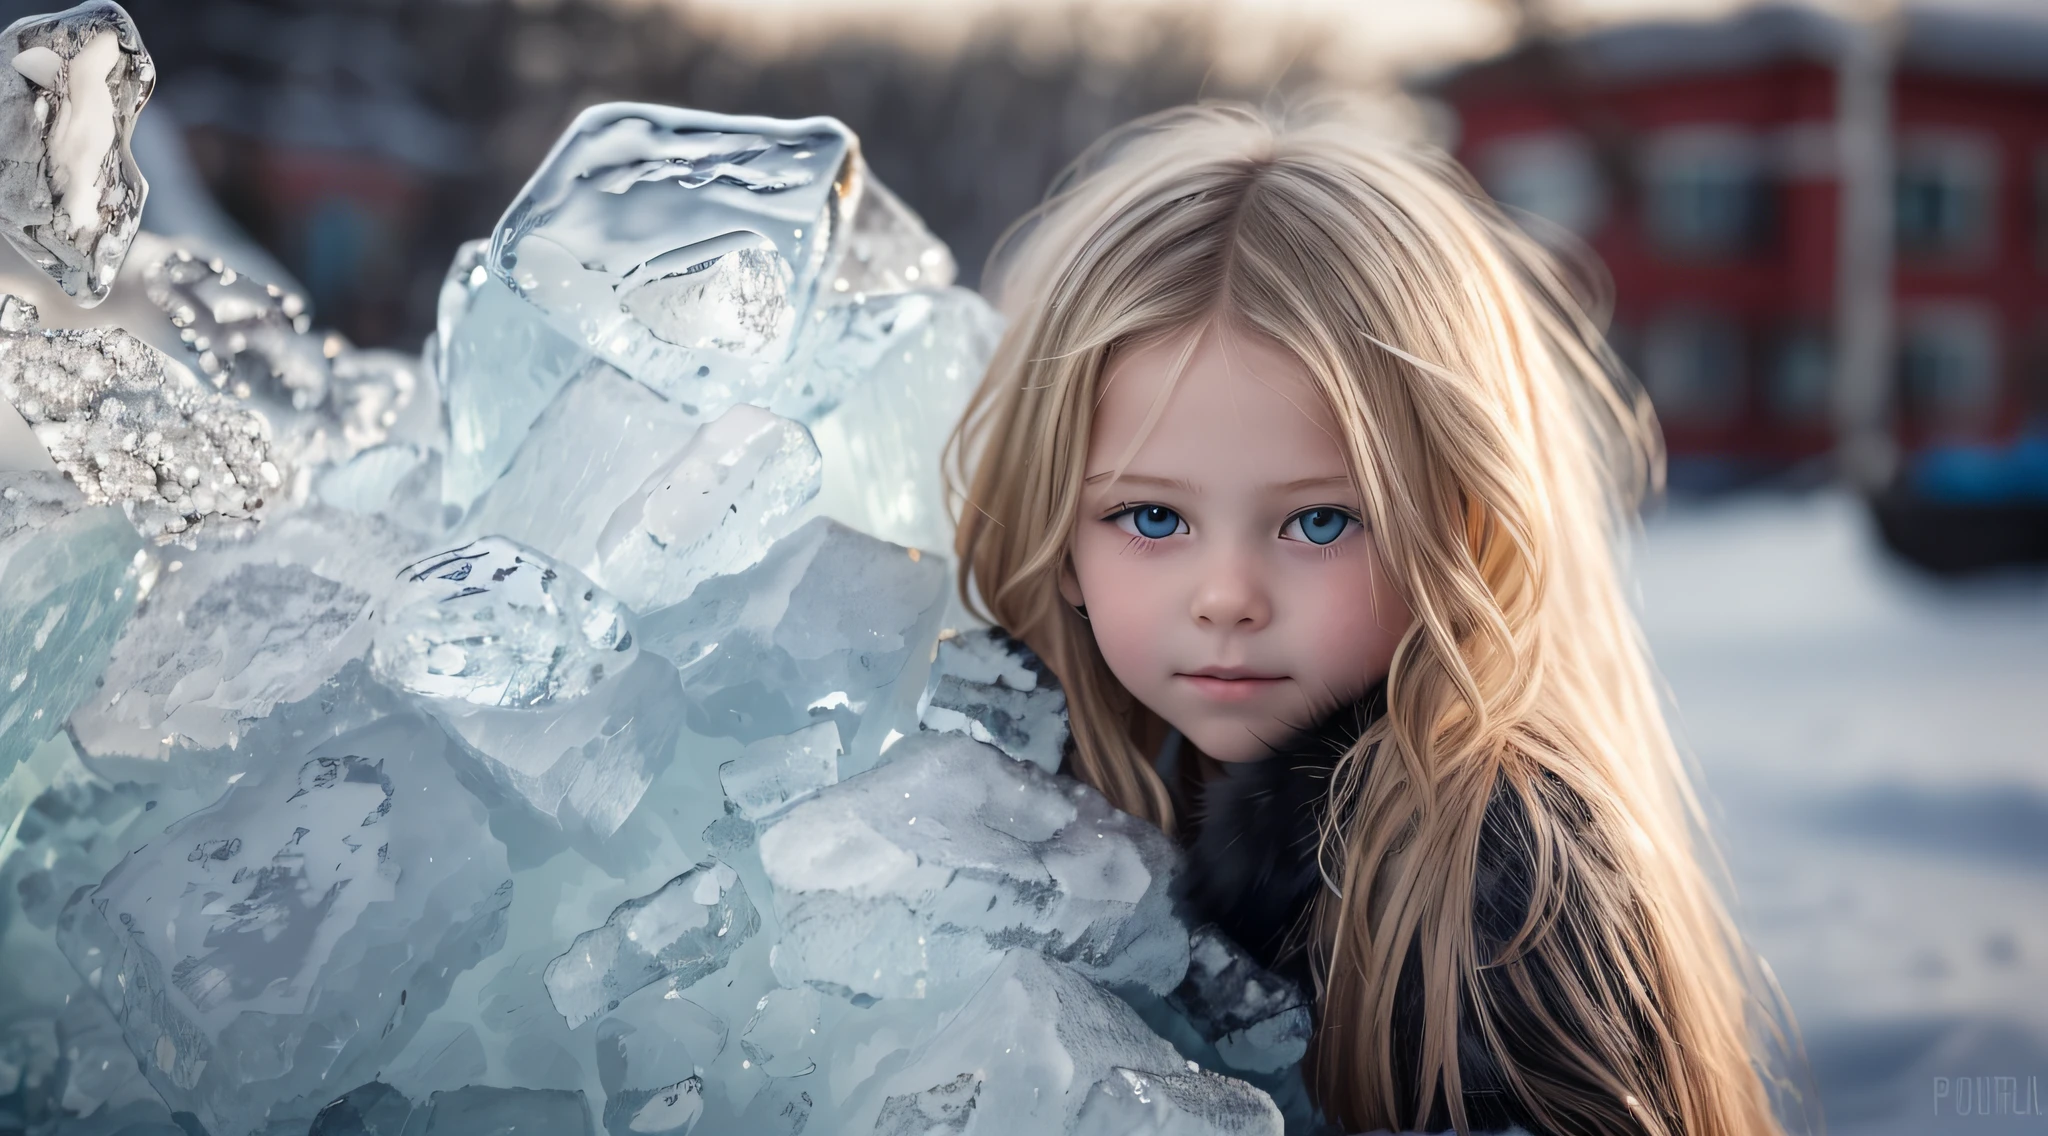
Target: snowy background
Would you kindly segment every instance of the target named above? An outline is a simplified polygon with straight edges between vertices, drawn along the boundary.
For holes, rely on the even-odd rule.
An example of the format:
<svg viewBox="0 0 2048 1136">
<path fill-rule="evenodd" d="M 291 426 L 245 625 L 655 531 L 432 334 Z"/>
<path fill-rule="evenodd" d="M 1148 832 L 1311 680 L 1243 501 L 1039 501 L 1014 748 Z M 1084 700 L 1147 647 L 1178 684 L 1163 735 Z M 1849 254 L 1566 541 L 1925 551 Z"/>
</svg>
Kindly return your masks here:
<svg viewBox="0 0 2048 1136">
<path fill-rule="evenodd" d="M 1677 706 L 1681 741 L 1694 753 L 1738 896 L 1738 917 L 1777 977 L 1800 1024 L 1831 1132 L 1852 1135 L 2041 1132 L 2044 1116 L 1954 1116 L 1955 1096 L 1935 1114 L 1935 1078 L 2018 1077 L 2048 1083 L 2048 579 L 2037 574 L 1937 585 L 1886 557 L 1860 502 L 1827 493 L 1675 504 L 1650 520 L 1640 562 L 1645 627 Z"/>
</svg>

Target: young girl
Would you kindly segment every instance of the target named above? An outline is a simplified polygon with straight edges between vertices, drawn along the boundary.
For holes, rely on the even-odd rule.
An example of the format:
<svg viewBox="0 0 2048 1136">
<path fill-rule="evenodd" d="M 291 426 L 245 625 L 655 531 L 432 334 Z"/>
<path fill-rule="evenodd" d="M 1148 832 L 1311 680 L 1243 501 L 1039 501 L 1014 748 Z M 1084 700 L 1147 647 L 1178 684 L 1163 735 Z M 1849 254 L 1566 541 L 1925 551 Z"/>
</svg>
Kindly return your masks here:
<svg viewBox="0 0 2048 1136">
<path fill-rule="evenodd" d="M 1700 814 L 1665 721 L 1615 559 L 1661 460 L 1654 422 L 1553 263 L 1438 152 L 1380 140 L 1337 112 L 1282 126 L 1245 107 L 1209 105 L 1144 118 L 1097 143 L 1004 242 L 989 284 L 1012 323 L 953 443 L 962 598 L 1038 653 L 1065 686 L 1073 729 L 1066 770 L 1189 845 L 1189 905 L 1315 995 L 1316 1032 L 1303 1072 L 1323 1113 L 1344 1128 L 1744 1136 L 1778 1133 L 1749 1021 L 1759 977 L 1704 871 Z"/>
</svg>

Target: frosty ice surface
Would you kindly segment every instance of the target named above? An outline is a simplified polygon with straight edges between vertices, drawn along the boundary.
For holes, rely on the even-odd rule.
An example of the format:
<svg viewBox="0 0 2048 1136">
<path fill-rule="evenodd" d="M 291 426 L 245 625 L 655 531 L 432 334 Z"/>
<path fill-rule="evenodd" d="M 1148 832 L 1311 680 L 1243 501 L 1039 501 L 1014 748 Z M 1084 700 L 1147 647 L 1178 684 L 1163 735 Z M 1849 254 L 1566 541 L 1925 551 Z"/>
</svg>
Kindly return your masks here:
<svg viewBox="0 0 2048 1136">
<path fill-rule="evenodd" d="M 0 34 L 0 101 L 0 231 L 22 255 L 49 275 L 84 307 L 104 301 L 138 228 L 147 187 L 128 147 L 134 122 L 155 86 L 155 67 L 127 13 L 109 0 L 92 0 L 58 14 L 20 18 Z"/>
<path fill-rule="evenodd" d="M 178 540 L 189 543 L 199 530 L 251 522 L 285 483 L 286 471 L 272 450 L 265 420 L 229 396 L 209 390 L 183 369 L 134 337 L 120 330 L 36 331 L 0 334 L 0 392 L 26 420 L 61 470 L 82 490 L 89 504 L 119 503 L 143 532 L 160 543 Z"/>
<path fill-rule="evenodd" d="M 212 1133 L 239 1136 L 288 1117 L 305 1124 L 325 1101 L 368 1079 L 440 1002 L 454 976 L 497 948 L 512 887 L 501 846 L 484 830 L 482 809 L 456 781 L 443 753 L 447 740 L 428 719 L 411 715 L 390 718 L 297 755 L 283 755 L 233 786 L 219 802 L 173 824 L 72 902 L 66 952 L 109 1002 L 148 1078 L 174 1109 L 193 1113 Z"/>
<path fill-rule="evenodd" d="M 996 629 L 981 629 L 942 637 L 931 678 L 919 707 L 920 724 L 930 730 L 959 733 L 996 746 L 1014 759 L 1028 761 L 1051 774 L 1059 769 L 1068 735 L 1065 697 L 1048 669 L 1021 643 Z"/>
</svg>

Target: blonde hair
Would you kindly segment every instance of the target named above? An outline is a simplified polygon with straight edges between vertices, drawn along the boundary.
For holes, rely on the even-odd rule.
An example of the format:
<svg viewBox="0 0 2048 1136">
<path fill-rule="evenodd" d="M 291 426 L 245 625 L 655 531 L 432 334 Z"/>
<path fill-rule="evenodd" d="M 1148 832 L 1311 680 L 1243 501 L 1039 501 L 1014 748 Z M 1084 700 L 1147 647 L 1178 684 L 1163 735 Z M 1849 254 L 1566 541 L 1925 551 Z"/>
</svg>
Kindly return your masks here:
<svg viewBox="0 0 2048 1136">
<path fill-rule="evenodd" d="M 1415 615 L 1388 673 L 1388 711 L 1339 763 L 1323 823 L 1324 891 L 1310 933 L 1319 987 L 1316 1042 L 1304 1070 L 1324 1111 L 1351 1129 L 1420 1127 L 1439 1092 L 1453 1124 L 1467 1128 L 1457 1054 L 1461 1003 L 1537 1122 L 1568 1132 L 1741 1136 L 1780 1132 L 1761 1073 L 1766 1045 L 1750 1019 L 1762 981 L 1710 879 L 1703 816 L 1668 728 L 1617 560 L 1663 459 L 1654 420 L 1554 259 L 1503 216 L 1452 160 L 1430 147 L 1389 139 L 1326 107 L 1285 125 L 1246 106 L 1209 104 L 1141 118 L 1095 144 L 997 248 L 989 283 L 1011 323 L 949 449 L 963 601 L 1034 648 L 1064 685 L 1072 718 L 1071 769 L 1122 808 L 1173 830 L 1173 804 L 1143 745 L 1161 726 L 1112 676 L 1084 620 L 1058 595 L 1105 363 L 1120 345 L 1224 321 L 1278 341 L 1303 361 L 1336 416 L 1381 557 Z M 1492 957 L 1481 957 L 1472 913 L 1480 828 L 1500 786 L 1527 814 L 1534 892 L 1523 928 Z M 1396 979 L 1414 952 L 1424 998 L 1418 1069 L 1396 1070 L 1392 1037 Z M 1512 1021 L 1494 1012 L 1503 991 L 1528 1008 Z M 1509 1058 L 1513 1051 L 1545 1055 L 1542 1069 Z"/>
</svg>

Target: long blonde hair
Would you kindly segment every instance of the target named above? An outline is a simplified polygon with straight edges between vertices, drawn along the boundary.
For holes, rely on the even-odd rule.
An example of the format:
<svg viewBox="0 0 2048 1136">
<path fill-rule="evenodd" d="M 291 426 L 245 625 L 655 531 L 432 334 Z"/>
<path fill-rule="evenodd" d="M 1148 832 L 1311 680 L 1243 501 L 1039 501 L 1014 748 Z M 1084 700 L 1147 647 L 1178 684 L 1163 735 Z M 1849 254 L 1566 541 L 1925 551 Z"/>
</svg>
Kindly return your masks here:
<svg viewBox="0 0 2048 1136">
<path fill-rule="evenodd" d="M 1453 1125 L 1466 1129 L 1457 1054 L 1461 1003 L 1538 1122 L 1569 1132 L 1736 1136 L 1776 1133 L 1755 1018 L 1761 979 L 1714 887 L 1701 810 L 1669 731 L 1617 561 L 1663 458 L 1653 418 L 1554 259 L 1503 216 L 1446 155 L 1363 128 L 1339 109 L 1284 123 L 1246 106 L 1209 104 L 1142 118 L 1096 143 L 998 248 L 989 283 L 1011 324 L 949 450 L 963 601 L 1031 646 L 1063 683 L 1072 713 L 1071 769 L 1124 809 L 1174 829 L 1173 802 L 1142 745 L 1160 724 L 1120 686 L 1056 584 L 1076 521 L 1091 423 L 1106 362 L 1118 345 L 1224 320 L 1273 338 L 1301 358 L 1333 411 L 1383 560 L 1415 615 L 1388 674 L 1388 711 L 1344 757 L 1333 780 L 1322 849 L 1327 888 L 1312 918 L 1319 1026 L 1306 1071 L 1322 1109 L 1351 1129 L 1419 1127 L 1440 1093 Z M 1490 799 L 1504 785 L 1529 818 L 1534 897 L 1519 935 L 1482 958 L 1472 919 L 1479 834 Z M 1419 1068 L 1396 1070 L 1392 1039 L 1395 981 L 1413 951 L 1424 994 Z M 1490 1003 L 1504 989 L 1535 1011 L 1509 1040 Z M 1506 1058 L 1513 1051 L 1547 1055 L 1541 1070 Z"/>
</svg>

